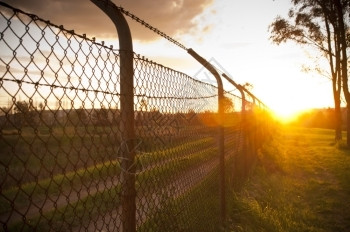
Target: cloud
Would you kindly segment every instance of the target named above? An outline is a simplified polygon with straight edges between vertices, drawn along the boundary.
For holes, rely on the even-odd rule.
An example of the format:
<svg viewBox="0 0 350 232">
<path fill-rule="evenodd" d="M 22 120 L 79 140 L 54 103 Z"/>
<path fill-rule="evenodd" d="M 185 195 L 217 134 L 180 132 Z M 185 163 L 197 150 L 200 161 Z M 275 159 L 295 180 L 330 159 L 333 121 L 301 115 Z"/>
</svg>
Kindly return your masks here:
<svg viewBox="0 0 350 232">
<path fill-rule="evenodd" d="M 67 29 L 71 30 L 73 29 L 80 34 L 86 33 L 89 37 L 110 38 L 116 37 L 116 31 L 113 24 L 104 13 L 89 0 L 5 0 L 5 2 L 14 7 L 36 15 L 55 24 L 62 25 Z M 198 25 L 196 24 L 194 19 L 204 11 L 207 7 L 213 3 L 213 0 L 173 0 L 169 1 L 159 0 L 146 1 L 142 0 L 136 0 L 130 1 L 124 0 L 113 1 L 117 6 L 121 6 L 160 30 L 171 36 L 179 35 L 191 32 L 196 29 Z M 152 33 L 142 26 L 138 26 L 127 17 L 127 19 L 130 23 L 131 31 L 133 38 L 142 41 L 149 41 L 161 38 L 154 33 Z"/>
</svg>

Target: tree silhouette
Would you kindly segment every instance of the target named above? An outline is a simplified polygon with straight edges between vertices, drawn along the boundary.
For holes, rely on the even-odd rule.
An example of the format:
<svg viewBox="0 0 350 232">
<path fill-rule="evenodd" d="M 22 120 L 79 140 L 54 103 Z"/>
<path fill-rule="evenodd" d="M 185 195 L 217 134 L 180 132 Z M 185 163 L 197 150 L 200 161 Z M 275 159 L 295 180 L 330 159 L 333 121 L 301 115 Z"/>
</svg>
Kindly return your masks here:
<svg viewBox="0 0 350 232">
<path fill-rule="evenodd" d="M 40 111 L 41 111 L 45 110 L 45 106 L 43 102 L 41 102 L 40 101 L 39 106 Z"/>
<path fill-rule="evenodd" d="M 88 117 L 86 111 L 83 107 L 79 107 L 81 108 L 75 110 L 77 116 L 79 121 L 79 124 L 85 126 L 88 124 Z"/>
<path fill-rule="evenodd" d="M 33 126 L 37 125 L 34 123 L 36 122 L 35 117 L 35 108 L 32 104 L 25 101 L 17 101 L 15 104 L 14 110 L 16 118 L 15 116 L 15 119 L 18 126 L 21 127 L 29 125 Z"/>
<path fill-rule="evenodd" d="M 340 95 L 343 82 L 345 97 L 347 97 L 347 69 L 345 64 L 347 63 L 346 46 L 344 43 L 345 36 L 343 35 L 349 26 L 343 20 L 349 12 L 349 0 L 291 0 L 294 6 L 289 13 L 289 19 L 285 19 L 279 16 L 275 20 L 269 27 L 271 34 L 270 38 L 274 43 L 279 44 L 290 40 L 302 45 L 310 45 L 318 49 L 321 54 L 328 59 L 332 82 L 332 86 L 335 109 L 335 116 L 336 120 L 335 131 L 335 136 L 336 140 L 341 139 L 341 120 Z M 350 100 L 350 93 L 347 100 Z M 350 129 L 350 119 L 348 123 Z M 350 139 L 350 133 L 347 138 Z"/>
<path fill-rule="evenodd" d="M 143 99 L 141 99 L 139 109 L 141 111 L 147 111 L 148 109 L 148 105 L 147 100 Z"/>
<path fill-rule="evenodd" d="M 234 105 L 231 99 L 230 98 L 225 96 L 222 101 L 223 107 L 224 108 L 224 112 L 227 113 L 233 112 L 234 108 Z"/>
<path fill-rule="evenodd" d="M 109 120 L 109 110 L 104 107 L 106 106 L 102 105 L 100 109 L 95 109 L 93 114 L 92 115 L 92 120 L 93 120 L 95 125 L 100 126 L 107 126 L 111 124 Z M 80 116 L 82 116 L 81 114 Z"/>
</svg>

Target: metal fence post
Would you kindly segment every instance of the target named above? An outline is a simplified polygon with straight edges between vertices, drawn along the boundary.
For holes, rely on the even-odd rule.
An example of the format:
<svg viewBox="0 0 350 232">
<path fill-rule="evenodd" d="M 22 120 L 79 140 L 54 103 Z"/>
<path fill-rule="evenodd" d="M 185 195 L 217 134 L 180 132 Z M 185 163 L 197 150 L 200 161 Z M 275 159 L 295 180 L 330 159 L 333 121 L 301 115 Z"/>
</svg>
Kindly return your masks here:
<svg viewBox="0 0 350 232">
<path fill-rule="evenodd" d="M 193 50 L 191 48 L 186 51 L 201 64 L 210 72 L 212 73 L 215 78 L 217 82 L 218 88 L 218 104 L 219 126 L 218 132 L 219 144 L 219 157 L 220 163 L 219 161 L 220 173 L 220 201 L 221 221 L 221 225 L 224 226 L 226 219 L 226 200 L 225 193 L 226 189 L 225 185 L 225 162 L 224 139 L 224 129 L 223 125 L 224 119 L 224 110 L 223 103 L 224 97 L 223 86 L 221 78 L 219 74 L 213 66 L 209 62 L 199 55 Z"/>
<path fill-rule="evenodd" d="M 122 170 L 121 174 L 122 190 L 121 200 L 122 204 L 122 223 L 123 231 L 128 232 L 132 232 L 136 231 L 136 205 L 135 200 L 136 196 L 135 183 L 135 153 L 134 149 L 135 145 L 134 118 L 134 97 L 133 74 L 133 50 L 131 34 L 128 24 L 121 12 L 110 0 L 90 0 L 96 5 L 112 20 L 116 27 L 119 39 L 120 59 L 120 113 L 121 119 L 120 123 L 121 137 L 121 145 L 120 150 L 121 166 Z"/>
<path fill-rule="evenodd" d="M 241 95 L 242 99 L 241 111 L 242 115 L 241 121 L 243 130 L 242 129 L 243 135 L 243 146 L 244 166 L 244 173 L 245 177 L 247 176 L 248 172 L 248 153 L 247 149 L 248 137 L 247 128 L 246 109 L 246 102 L 244 90 L 244 89 L 245 88 L 238 84 L 229 77 L 224 73 L 222 75 L 224 78 L 238 89 Z M 237 166 L 237 160 L 235 160 L 235 165 L 233 166 L 237 169 L 233 171 L 236 172 L 237 172 L 238 167 Z"/>
<path fill-rule="evenodd" d="M 258 151 L 257 142 L 257 122 L 256 107 L 256 103 L 258 100 L 251 92 L 246 89 L 243 90 L 251 97 L 253 101 L 253 105 L 251 119 L 249 125 L 249 132 L 250 144 L 251 150 L 248 158 L 249 167 L 251 168 L 256 162 L 258 154 L 257 149 Z"/>
</svg>

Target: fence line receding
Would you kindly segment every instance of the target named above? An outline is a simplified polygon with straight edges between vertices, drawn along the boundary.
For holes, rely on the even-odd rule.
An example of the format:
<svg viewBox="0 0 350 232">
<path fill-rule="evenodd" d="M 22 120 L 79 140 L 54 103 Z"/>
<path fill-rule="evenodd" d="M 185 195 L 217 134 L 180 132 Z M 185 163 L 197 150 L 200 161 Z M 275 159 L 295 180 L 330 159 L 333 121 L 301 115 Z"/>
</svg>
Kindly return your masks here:
<svg viewBox="0 0 350 232">
<path fill-rule="evenodd" d="M 134 119 L 134 133 L 132 151 L 123 137 L 125 120 L 121 99 L 125 94 L 120 92 L 121 80 L 121 53 L 117 50 L 44 20 L 36 16 L 20 11 L 0 2 L 0 221 L 3 231 L 123 231 L 122 193 L 125 185 L 121 177 L 126 173 L 134 177 L 136 194 L 135 229 L 139 231 L 216 231 L 220 222 L 220 172 L 226 172 L 227 190 L 253 165 L 257 147 L 262 144 L 261 134 L 266 132 L 266 119 L 268 114 L 248 100 L 225 91 L 223 101 L 224 120 L 220 124 L 218 112 L 218 87 L 197 80 L 183 73 L 150 61 L 142 56 L 132 53 L 133 71 L 134 115 L 127 115 Z M 217 130 L 222 125 L 224 132 L 225 170 L 219 168 L 218 146 L 220 138 Z M 135 160 L 127 170 L 123 164 L 126 151 L 135 153 Z M 247 106 L 243 115 L 241 105 Z"/>
</svg>

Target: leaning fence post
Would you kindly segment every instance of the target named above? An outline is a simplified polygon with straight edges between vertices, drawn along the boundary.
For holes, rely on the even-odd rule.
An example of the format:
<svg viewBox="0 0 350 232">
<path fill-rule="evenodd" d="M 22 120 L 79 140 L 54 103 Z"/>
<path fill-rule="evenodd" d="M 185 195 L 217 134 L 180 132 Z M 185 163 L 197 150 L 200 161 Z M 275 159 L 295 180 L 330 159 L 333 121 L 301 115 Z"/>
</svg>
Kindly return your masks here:
<svg viewBox="0 0 350 232">
<path fill-rule="evenodd" d="M 121 145 L 120 150 L 121 166 L 122 170 L 121 174 L 122 192 L 121 196 L 122 208 L 122 227 L 124 232 L 132 232 L 136 231 L 136 205 L 135 200 L 136 196 L 135 183 L 135 167 L 134 162 L 135 158 L 134 143 L 135 139 L 134 124 L 134 98 L 133 75 L 133 50 L 131 34 L 128 24 L 121 12 L 110 0 L 90 0 L 96 5 L 112 20 L 116 27 L 119 39 L 120 59 L 120 114 L 121 119 L 120 123 L 121 137 Z"/>
<path fill-rule="evenodd" d="M 246 102 L 245 98 L 244 87 L 238 84 L 234 81 L 228 76 L 224 73 L 222 75 L 224 78 L 238 89 L 241 95 L 242 99 L 241 112 L 242 116 L 241 120 L 243 127 L 243 150 L 242 152 L 244 156 L 244 161 L 243 159 L 244 165 L 244 177 L 246 177 L 248 173 L 248 163 L 247 156 L 248 158 L 247 145 L 247 138 L 248 140 L 247 132 L 247 128 L 246 111 L 245 113 L 246 107 Z M 237 172 L 238 167 L 237 166 L 237 160 L 235 160 L 235 166 L 233 166 L 237 169 L 233 171 L 236 172 Z"/>
<path fill-rule="evenodd" d="M 224 112 L 223 101 L 224 97 L 223 86 L 221 78 L 219 74 L 215 69 L 209 62 L 199 55 L 192 49 L 188 49 L 187 52 L 201 64 L 210 72 L 212 73 L 216 80 L 218 85 L 218 104 L 219 126 L 218 132 L 219 142 L 219 155 L 220 165 L 219 163 L 220 171 L 220 201 L 221 221 L 221 225 L 224 226 L 226 219 L 226 200 L 225 193 L 226 189 L 225 184 L 225 163 L 224 140 L 224 129 L 223 125 L 224 119 Z"/>
</svg>

